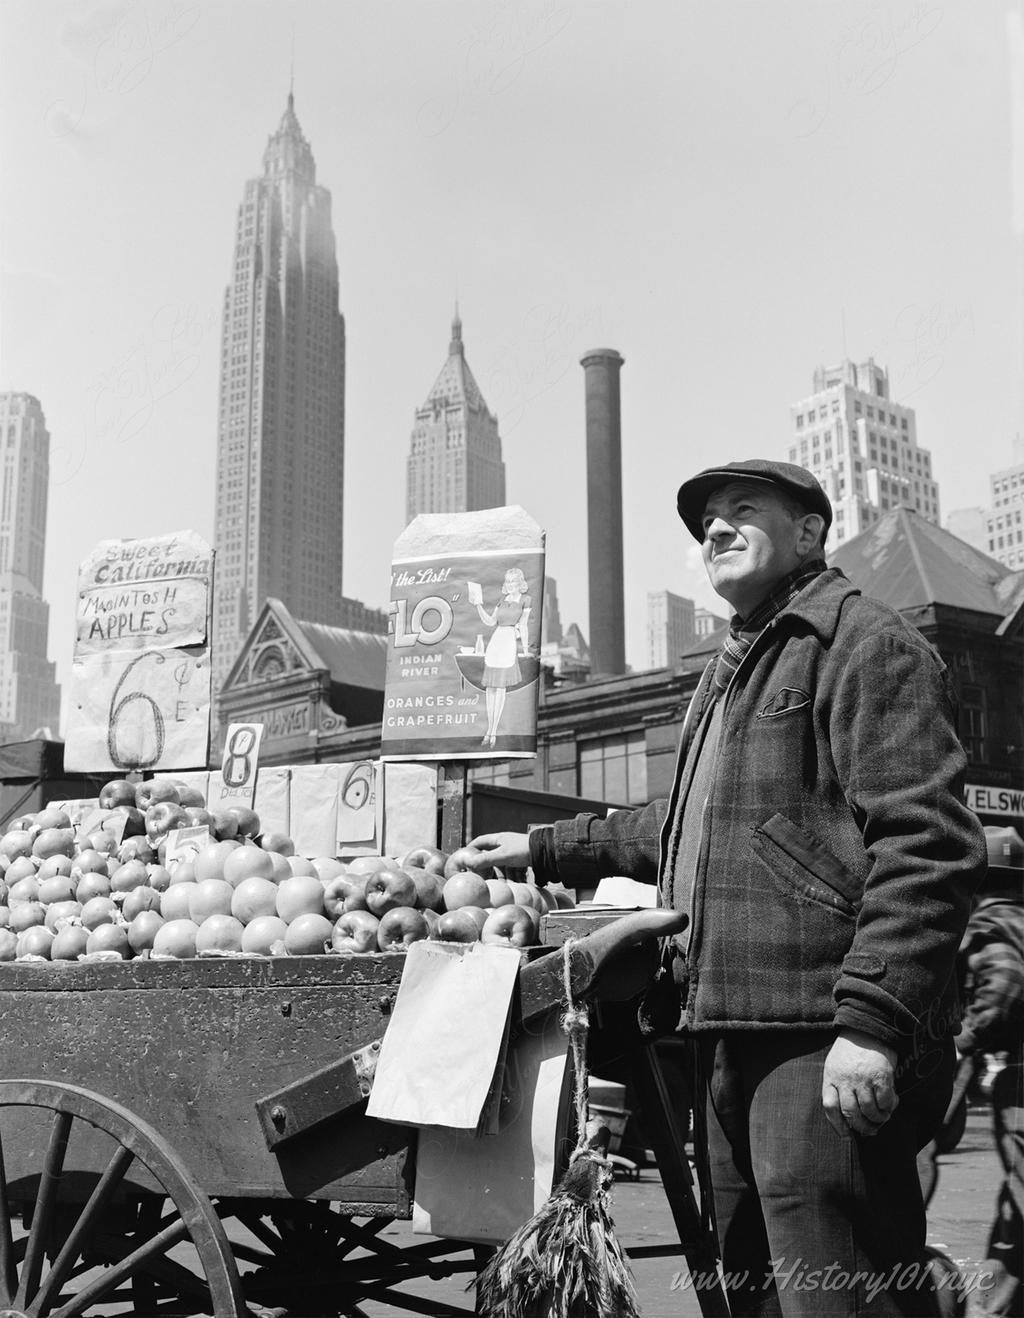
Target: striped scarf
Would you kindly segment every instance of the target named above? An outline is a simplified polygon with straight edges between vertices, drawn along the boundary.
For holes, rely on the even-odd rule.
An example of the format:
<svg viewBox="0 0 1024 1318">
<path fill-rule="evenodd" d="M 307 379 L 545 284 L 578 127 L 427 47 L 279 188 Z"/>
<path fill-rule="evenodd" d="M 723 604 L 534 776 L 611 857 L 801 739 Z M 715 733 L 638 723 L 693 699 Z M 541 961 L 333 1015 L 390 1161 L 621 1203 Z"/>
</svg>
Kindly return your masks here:
<svg viewBox="0 0 1024 1318">
<path fill-rule="evenodd" d="M 769 596 L 745 620 L 733 615 L 729 631 L 718 658 L 713 680 L 716 695 L 724 695 L 737 669 L 759 633 L 767 626 L 770 621 L 792 602 L 804 587 L 827 568 L 823 558 L 816 558 L 810 562 L 803 564 L 783 579 Z"/>
</svg>

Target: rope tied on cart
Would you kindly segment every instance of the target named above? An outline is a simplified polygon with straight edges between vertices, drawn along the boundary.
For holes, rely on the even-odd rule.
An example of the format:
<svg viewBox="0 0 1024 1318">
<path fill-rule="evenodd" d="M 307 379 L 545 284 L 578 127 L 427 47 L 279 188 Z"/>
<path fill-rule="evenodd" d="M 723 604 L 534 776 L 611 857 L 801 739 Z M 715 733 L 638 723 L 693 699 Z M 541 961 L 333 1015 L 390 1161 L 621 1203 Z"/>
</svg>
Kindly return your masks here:
<svg viewBox="0 0 1024 1318">
<path fill-rule="evenodd" d="M 546 1202 L 491 1258 L 477 1280 L 477 1308 L 483 1318 L 639 1318 L 638 1299 L 626 1257 L 615 1235 L 608 1203 L 613 1168 L 607 1156 L 608 1128 L 590 1123 L 588 1107 L 587 1038 L 590 1023 L 587 1005 L 573 1000 L 571 980 L 572 948 L 580 940 L 570 939 L 563 946 L 563 978 L 565 1005 L 558 1022 L 568 1037 L 572 1059 L 577 1140 L 567 1171 Z"/>
</svg>

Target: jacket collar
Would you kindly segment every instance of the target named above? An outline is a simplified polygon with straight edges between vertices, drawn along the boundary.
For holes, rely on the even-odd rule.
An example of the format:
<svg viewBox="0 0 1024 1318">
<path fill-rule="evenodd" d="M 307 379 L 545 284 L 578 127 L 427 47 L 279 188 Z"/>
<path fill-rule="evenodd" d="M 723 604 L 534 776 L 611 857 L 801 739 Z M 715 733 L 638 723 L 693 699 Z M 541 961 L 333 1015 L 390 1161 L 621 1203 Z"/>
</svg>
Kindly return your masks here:
<svg viewBox="0 0 1024 1318">
<path fill-rule="evenodd" d="M 861 593 L 838 568 L 828 568 L 810 582 L 778 616 L 777 623 L 781 624 L 788 619 L 800 619 L 813 629 L 825 643 L 830 642 L 834 638 L 843 605 L 848 598 Z"/>
</svg>

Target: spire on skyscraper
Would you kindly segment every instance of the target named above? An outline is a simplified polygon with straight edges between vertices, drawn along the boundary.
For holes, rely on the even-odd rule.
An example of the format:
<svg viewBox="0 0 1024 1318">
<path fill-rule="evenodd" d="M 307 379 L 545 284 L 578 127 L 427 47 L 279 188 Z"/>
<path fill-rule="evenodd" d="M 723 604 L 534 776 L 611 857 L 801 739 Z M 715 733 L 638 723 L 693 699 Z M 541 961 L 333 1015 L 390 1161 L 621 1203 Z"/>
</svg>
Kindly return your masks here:
<svg viewBox="0 0 1024 1318">
<path fill-rule="evenodd" d="M 489 410 L 466 359 L 458 301 L 456 297 L 448 356 L 423 406 L 417 409 L 407 473 L 407 516 L 409 520 L 421 512 L 467 511 L 503 505 L 505 501 L 505 475 L 497 419 Z"/>
<path fill-rule="evenodd" d="M 309 143 L 305 138 L 294 110 L 294 95 L 291 86 L 288 93 L 286 108 L 275 134 L 270 137 L 263 158 L 265 176 L 276 176 L 292 172 L 304 182 L 311 184 L 315 182 L 315 163 Z"/>
</svg>

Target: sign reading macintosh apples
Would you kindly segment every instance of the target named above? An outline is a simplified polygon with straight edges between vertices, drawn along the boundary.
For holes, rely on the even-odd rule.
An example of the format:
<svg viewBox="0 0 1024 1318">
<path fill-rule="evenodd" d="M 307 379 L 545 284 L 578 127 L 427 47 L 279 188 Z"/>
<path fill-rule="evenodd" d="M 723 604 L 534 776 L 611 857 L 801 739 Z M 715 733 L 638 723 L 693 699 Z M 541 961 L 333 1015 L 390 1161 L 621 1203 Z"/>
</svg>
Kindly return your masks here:
<svg viewBox="0 0 1024 1318">
<path fill-rule="evenodd" d="M 209 629 L 213 550 L 192 530 L 157 537 L 102 541 L 80 565 L 71 695 L 64 758 L 67 769 L 87 772 L 187 768 L 206 764 L 209 741 L 211 679 Z"/>
</svg>

